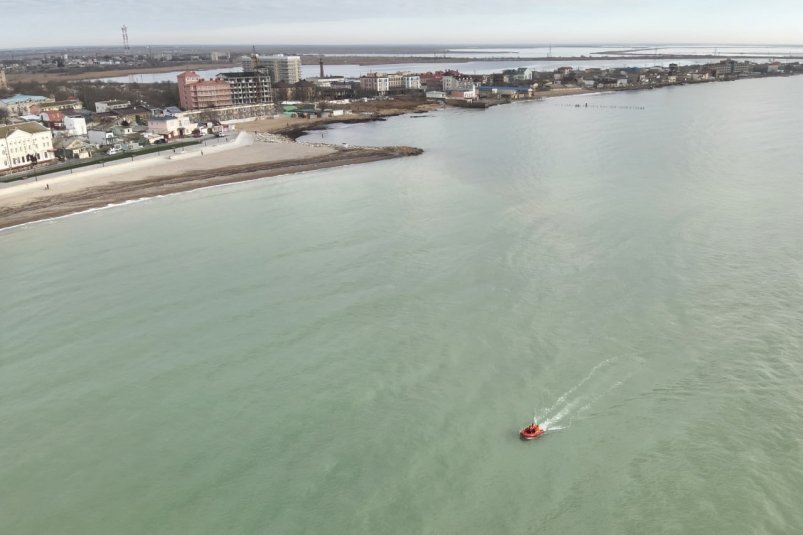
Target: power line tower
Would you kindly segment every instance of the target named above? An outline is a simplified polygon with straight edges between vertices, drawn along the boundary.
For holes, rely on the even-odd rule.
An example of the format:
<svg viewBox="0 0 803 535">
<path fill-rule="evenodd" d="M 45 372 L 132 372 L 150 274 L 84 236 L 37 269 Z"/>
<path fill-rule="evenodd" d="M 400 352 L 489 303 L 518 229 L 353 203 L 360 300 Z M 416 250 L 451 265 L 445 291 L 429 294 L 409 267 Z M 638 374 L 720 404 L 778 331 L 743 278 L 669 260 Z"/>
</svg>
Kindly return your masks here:
<svg viewBox="0 0 803 535">
<path fill-rule="evenodd" d="M 126 24 L 121 27 L 122 32 L 123 46 L 126 51 L 130 50 L 128 33 Z"/>
</svg>

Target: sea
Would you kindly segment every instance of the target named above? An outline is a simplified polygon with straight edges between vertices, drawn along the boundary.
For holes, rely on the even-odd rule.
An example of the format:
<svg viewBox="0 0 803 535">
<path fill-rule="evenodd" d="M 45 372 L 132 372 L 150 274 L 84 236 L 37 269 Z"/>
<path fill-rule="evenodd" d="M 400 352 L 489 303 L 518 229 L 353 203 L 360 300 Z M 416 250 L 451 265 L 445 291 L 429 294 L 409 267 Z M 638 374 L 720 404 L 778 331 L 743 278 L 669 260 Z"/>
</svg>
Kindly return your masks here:
<svg viewBox="0 0 803 535">
<path fill-rule="evenodd" d="M 556 98 L 479 110 L 451 109 L 313 132 L 300 140 L 355 145 L 414 145 L 426 150 L 419 156 L 241 183 L 140 201 L 0 231 L 0 534 L 330 533 L 335 534 L 792 534 L 803 528 L 803 76 Z M 547 430 L 541 438 L 525 443 L 517 432 L 535 419 Z"/>
</svg>

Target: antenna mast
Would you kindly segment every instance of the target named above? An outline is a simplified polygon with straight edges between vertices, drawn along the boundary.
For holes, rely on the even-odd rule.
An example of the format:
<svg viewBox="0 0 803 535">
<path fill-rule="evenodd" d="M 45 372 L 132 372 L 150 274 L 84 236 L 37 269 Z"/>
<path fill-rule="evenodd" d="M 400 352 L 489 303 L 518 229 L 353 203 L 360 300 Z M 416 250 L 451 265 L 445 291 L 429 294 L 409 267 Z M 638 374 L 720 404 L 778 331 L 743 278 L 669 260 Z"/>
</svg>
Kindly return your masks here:
<svg viewBox="0 0 803 535">
<path fill-rule="evenodd" d="M 121 29 L 122 31 L 123 47 L 126 51 L 130 50 L 128 33 L 126 24 L 125 26 L 124 24 Z"/>
</svg>

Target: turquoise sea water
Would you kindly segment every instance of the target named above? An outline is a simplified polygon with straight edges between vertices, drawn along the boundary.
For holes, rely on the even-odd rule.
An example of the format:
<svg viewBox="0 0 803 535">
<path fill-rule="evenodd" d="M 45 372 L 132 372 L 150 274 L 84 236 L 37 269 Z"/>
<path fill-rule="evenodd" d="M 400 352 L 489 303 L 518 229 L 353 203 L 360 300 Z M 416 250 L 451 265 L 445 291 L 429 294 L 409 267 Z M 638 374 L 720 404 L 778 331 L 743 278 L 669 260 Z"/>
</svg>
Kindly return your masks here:
<svg viewBox="0 0 803 535">
<path fill-rule="evenodd" d="M 803 105 L 803 77 L 556 99 L 480 111 L 456 110 L 316 132 L 306 139 L 357 144 L 409 144 L 427 149 L 422 156 L 196 191 L 0 232 L 0 435 L 0 534 L 255 533 L 429 533 L 781 534 L 803 531 Z M 542 439 L 524 444 L 516 434 L 535 415 L 550 429 Z"/>
</svg>

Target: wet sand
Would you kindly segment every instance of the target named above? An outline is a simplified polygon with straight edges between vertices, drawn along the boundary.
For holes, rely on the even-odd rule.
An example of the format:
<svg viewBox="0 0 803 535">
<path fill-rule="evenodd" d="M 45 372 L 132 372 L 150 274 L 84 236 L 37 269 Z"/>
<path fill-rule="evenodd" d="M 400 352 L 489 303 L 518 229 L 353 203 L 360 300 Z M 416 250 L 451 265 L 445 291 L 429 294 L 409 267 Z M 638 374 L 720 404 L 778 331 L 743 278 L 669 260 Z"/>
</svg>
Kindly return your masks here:
<svg viewBox="0 0 803 535">
<path fill-rule="evenodd" d="M 399 157 L 420 154 L 421 150 L 408 147 L 352 148 L 294 143 L 290 141 L 274 143 L 254 141 L 252 136 L 241 133 L 239 139 L 228 146 L 205 148 L 175 155 L 124 163 L 110 168 L 94 169 L 70 175 L 7 186 L 0 190 L 0 228 L 8 227 L 136 199 L 180 192 L 210 186 L 339 166 L 370 162 Z"/>
</svg>

